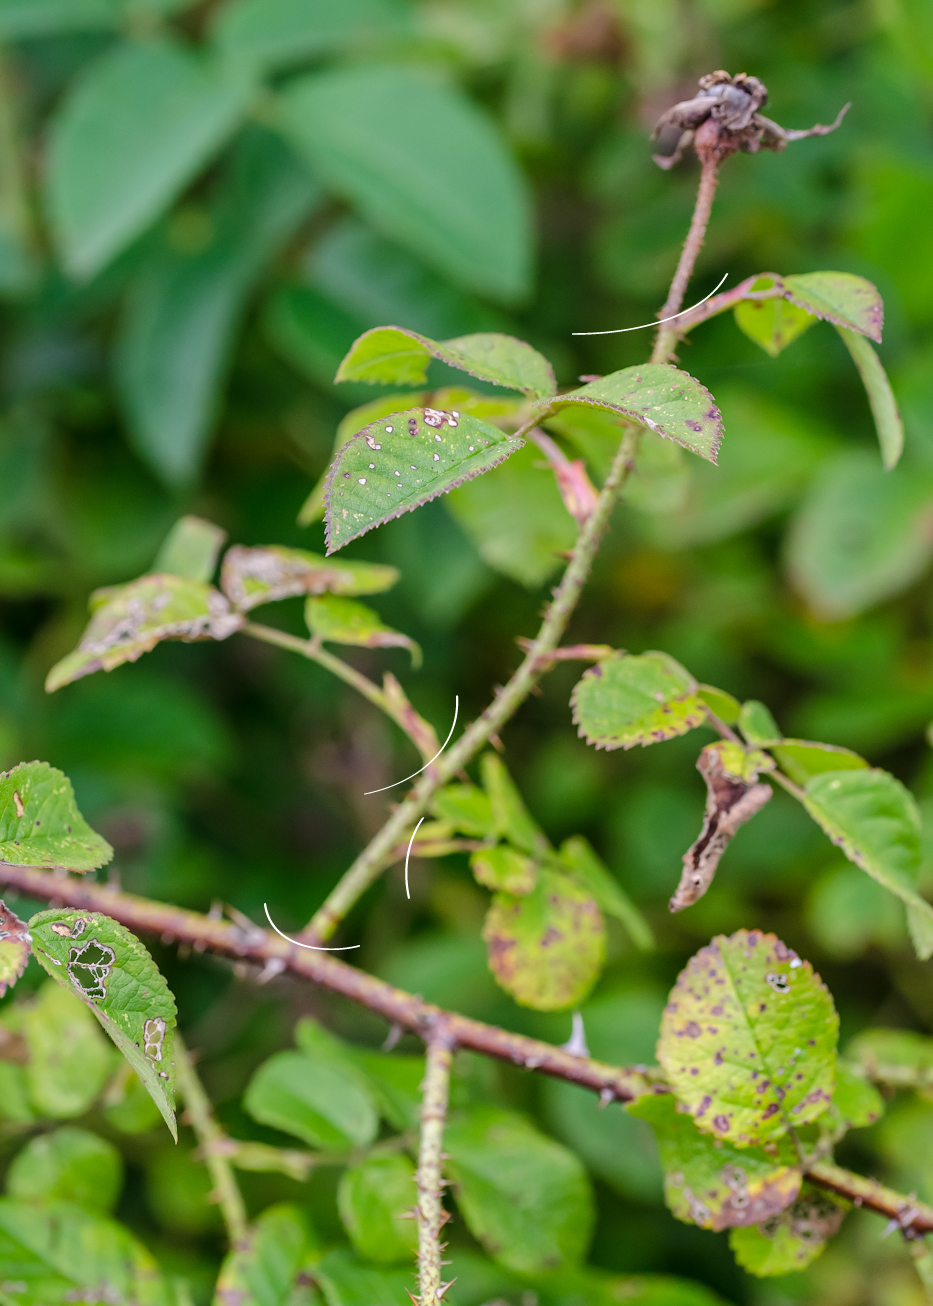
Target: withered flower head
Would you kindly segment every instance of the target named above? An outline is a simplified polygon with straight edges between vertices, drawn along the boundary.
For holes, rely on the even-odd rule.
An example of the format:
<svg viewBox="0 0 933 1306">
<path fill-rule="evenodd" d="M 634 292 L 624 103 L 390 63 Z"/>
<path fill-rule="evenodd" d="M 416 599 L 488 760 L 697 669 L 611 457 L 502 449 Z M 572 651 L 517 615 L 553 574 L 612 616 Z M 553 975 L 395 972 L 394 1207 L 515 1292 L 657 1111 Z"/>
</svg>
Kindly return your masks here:
<svg viewBox="0 0 933 1306">
<path fill-rule="evenodd" d="M 817 124 L 807 130 L 786 130 L 759 112 L 769 99 L 767 89 L 758 78 L 742 73 L 734 77 L 721 69 L 701 78 L 697 95 L 670 108 L 659 119 L 651 138 L 655 139 L 665 127 L 675 127 L 682 133 L 671 156 L 654 155 L 654 162 L 667 170 L 680 160 L 684 151 L 692 144 L 702 161 L 720 161 L 738 149 L 753 153 L 762 147 L 778 151 L 784 150 L 788 142 L 829 133 L 837 128 L 850 105 L 846 103 L 831 126 Z"/>
</svg>

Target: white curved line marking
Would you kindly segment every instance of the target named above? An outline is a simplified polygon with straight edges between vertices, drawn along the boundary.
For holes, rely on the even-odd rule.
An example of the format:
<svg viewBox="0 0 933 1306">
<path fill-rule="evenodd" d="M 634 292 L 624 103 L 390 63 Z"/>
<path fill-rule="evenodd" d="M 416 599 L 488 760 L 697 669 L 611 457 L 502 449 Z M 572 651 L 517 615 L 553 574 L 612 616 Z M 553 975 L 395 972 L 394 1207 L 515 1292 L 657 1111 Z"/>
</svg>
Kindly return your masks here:
<svg viewBox="0 0 933 1306">
<path fill-rule="evenodd" d="M 418 830 L 423 822 L 426 818 L 422 817 L 418 822 L 411 837 L 406 854 L 405 865 L 405 879 L 406 897 L 410 899 L 409 883 L 408 879 L 409 861 L 412 846 Z"/>
<path fill-rule="evenodd" d="M 623 333 L 655 326 L 674 320 L 678 317 L 690 312 L 694 308 L 698 307 L 713 297 L 728 277 L 727 272 L 714 289 L 705 297 L 689 308 L 667 318 L 653 321 L 633 327 L 605 331 L 573 332 L 571 336 L 591 336 Z"/>
<path fill-rule="evenodd" d="M 269 923 L 274 931 L 293 945 L 311 950 L 326 951 L 337 951 L 354 950 L 362 945 L 348 945 L 341 947 L 328 948 L 305 944 L 286 935 L 278 928 L 272 920 L 267 904 L 264 902 L 264 910 Z"/>
<path fill-rule="evenodd" d="M 459 696 L 455 696 L 455 712 L 453 722 L 447 737 L 444 743 L 436 754 L 420 769 L 408 777 L 373 791 L 365 791 L 364 796 L 380 793 L 404 783 L 420 774 L 438 758 L 447 746 L 451 738 L 457 722 L 459 707 Z"/>
</svg>

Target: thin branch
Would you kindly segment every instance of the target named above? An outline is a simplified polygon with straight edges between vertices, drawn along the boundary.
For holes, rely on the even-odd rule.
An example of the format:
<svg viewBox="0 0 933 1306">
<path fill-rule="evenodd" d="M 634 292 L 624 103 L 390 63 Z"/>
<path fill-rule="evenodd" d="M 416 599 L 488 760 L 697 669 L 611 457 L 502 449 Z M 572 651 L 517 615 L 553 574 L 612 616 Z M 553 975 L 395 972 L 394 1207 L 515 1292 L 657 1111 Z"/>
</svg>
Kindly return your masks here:
<svg viewBox="0 0 933 1306">
<path fill-rule="evenodd" d="M 710 216 L 718 179 L 719 160 L 714 156 L 704 159 L 698 191 L 690 228 L 684 244 L 667 299 L 659 315 L 662 318 L 671 318 L 678 314 L 699 253 L 702 246 Z M 662 363 L 668 361 L 681 330 L 680 326 L 670 322 L 660 325 L 651 357 L 651 363 Z"/>
<path fill-rule="evenodd" d="M 612 656 L 619 651 L 607 645 L 579 644 L 557 648 L 539 656 L 539 661 L 544 667 L 549 667 L 558 662 L 571 660 L 594 661 L 599 661 Z M 515 642 L 526 651 L 532 648 L 532 641 L 519 637 Z"/>
<path fill-rule="evenodd" d="M 906 1196 L 886 1187 L 875 1180 L 859 1175 L 828 1162 L 820 1161 L 809 1164 L 806 1170 L 808 1179 L 819 1186 L 847 1199 L 857 1206 L 866 1207 L 893 1220 L 901 1230 L 914 1234 L 926 1234 L 933 1230 L 933 1208 L 917 1200 L 912 1196 Z"/>
<path fill-rule="evenodd" d="M 245 1206 L 229 1158 L 223 1151 L 226 1135 L 215 1120 L 211 1105 L 193 1065 L 191 1057 L 177 1031 L 174 1042 L 177 1084 L 185 1104 L 186 1112 L 198 1140 L 200 1152 L 212 1180 L 214 1200 L 219 1204 L 230 1243 L 236 1245 L 246 1238 L 248 1221 Z"/>
<path fill-rule="evenodd" d="M 426 1069 L 422 1089 L 421 1122 L 419 1157 L 416 1179 L 418 1191 L 417 1211 L 419 1242 L 418 1258 L 420 1295 L 419 1306 L 439 1306 L 449 1284 L 443 1284 L 440 1233 L 448 1217 L 443 1207 L 442 1142 L 448 1104 L 453 1044 L 442 1024 L 428 1040 L 426 1052 Z"/>
</svg>

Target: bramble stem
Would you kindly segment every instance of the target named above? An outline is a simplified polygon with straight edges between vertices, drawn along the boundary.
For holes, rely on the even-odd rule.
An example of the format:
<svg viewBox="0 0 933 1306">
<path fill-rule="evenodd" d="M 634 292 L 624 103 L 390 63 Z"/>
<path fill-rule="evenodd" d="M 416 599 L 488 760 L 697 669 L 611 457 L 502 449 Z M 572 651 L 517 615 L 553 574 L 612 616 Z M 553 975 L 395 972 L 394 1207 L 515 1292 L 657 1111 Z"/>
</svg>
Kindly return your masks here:
<svg viewBox="0 0 933 1306">
<path fill-rule="evenodd" d="M 659 316 L 663 319 L 678 314 L 699 253 L 702 246 L 709 220 L 718 179 L 719 160 L 713 156 L 703 162 L 695 206 L 691 223 L 670 288 L 668 296 Z M 660 326 L 651 357 L 651 363 L 663 363 L 669 361 L 679 334 L 679 327 L 673 323 L 667 322 Z"/>
<path fill-rule="evenodd" d="M 442 1199 L 442 1142 L 448 1104 L 453 1044 L 441 1026 L 427 1043 L 426 1068 L 422 1091 L 420 1145 L 417 1174 L 418 1202 L 417 1208 L 419 1243 L 418 1256 L 420 1297 L 420 1306 L 438 1306 L 447 1287 L 442 1281 L 440 1232 L 447 1218 Z"/>
<path fill-rule="evenodd" d="M 176 1030 L 174 1042 L 177 1084 L 185 1104 L 186 1113 L 197 1137 L 202 1156 L 214 1186 L 213 1194 L 220 1207 L 230 1244 L 235 1245 L 246 1238 L 248 1221 L 245 1206 L 229 1158 L 223 1151 L 226 1136 L 214 1117 L 211 1105 L 194 1067 L 190 1054 Z"/>
</svg>

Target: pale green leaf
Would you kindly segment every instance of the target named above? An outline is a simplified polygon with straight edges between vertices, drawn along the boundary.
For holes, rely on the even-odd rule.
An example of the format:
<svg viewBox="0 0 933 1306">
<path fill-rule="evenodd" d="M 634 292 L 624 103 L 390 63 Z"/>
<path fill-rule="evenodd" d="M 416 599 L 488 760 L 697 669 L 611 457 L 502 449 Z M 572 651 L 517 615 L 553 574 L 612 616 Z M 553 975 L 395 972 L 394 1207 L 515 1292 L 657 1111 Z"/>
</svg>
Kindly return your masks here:
<svg viewBox="0 0 933 1306">
<path fill-rule="evenodd" d="M 699 684 L 696 696 L 724 723 L 730 725 L 738 724 L 741 708 L 740 702 L 727 692 L 705 684 Z"/>
<path fill-rule="evenodd" d="M 645 364 L 612 373 L 583 387 L 540 402 L 539 406 L 547 412 L 557 412 L 568 406 L 589 406 L 616 414 L 676 442 L 715 464 L 723 433 L 720 413 L 709 391 L 687 373 L 666 364 Z"/>
<path fill-rule="evenodd" d="M 739 728 L 747 743 L 756 748 L 767 747 L 781 738 L 781 733 L 770 711 L 766 705 L 756 700 L 749 700 L 742 704 L 739 717 Z"/>
<path fill-rule="evenodd" d="M 32 1104 L 41 1115 L 57 1119 L 66 1119 L 84 1114 L 97 1097 L 112 1069 L 114 1057 L 96 1022 L 79 998 L 67 990 L 50 981 L 41 987 L 35 1001 L 27 1006 L 22 1016 L 22 1028 L 29 1054 L 26 1070 L 29 1097 Z"/>
<path fill-rule="evenodd" d="M 142 943 L 122 925 L 98 913 L 54 909 L 39 913 L 30 920 L 34 953 L 38 961 L 59 984 L 77 994 L 92 1011 L 149 1092 L 173 1135 L 177 1138 L 174 1110 L 175 1066 L 173 1052 L 176 1012 L 174 1000 L 162 975 Z"/>
<path fill-rule="evenodd" d="M 741 300 L 734 309 L 735 321 L 744 334 L 765 350 L 771 357 L 776 357 L 795 339 L 813 325 L 816 319 L 811 313 L 784 298 L 761 300 Z M 780 282 L 780 278 L 765 274 L 757 279 L 751 287 L 752 292 L 770 289 Z"/>
<path fill-rule="evenodd" d="M 428 363 L 432 357 L 490 383 L 523 392 L 534 399 L 554 395 L 556 385 L 553 370 L 549 362 L 524 341 L 502 333 L 477 333 L 439 342 L 407 329 L 395 327 L 377 327 L 367 332 L 356 341 L 342 362 L 336 376 L 337 382 L 354 380 L 385 384 L 418 384 L 425 381 Z"/>
<path fill-rule="evenodd" d="M 473 852 L 470 857 L 470 867 L 476 880 L 487 888 L 517 896 L 521 896 L 531 892 L 535 886 L 538 868 L 533 860 L 507 845 L 503 844 L 496 847 Z"/>
<path fill-rule="evenodd" d="M 27 964 L 31 945 L 31 937 L 26 924 L 22 921 L 0 901 L 0 996 L 4 995 L 20 978 Z"/>
<path fill-rule="evenodd" d="M 243 1098 L 244 1108 L 259 1122 L 294 1135 L 313 1146 L 332 1149 L 341 1149 L 370 1143 L 377 1134 L 378 1120 L 372 1097 L 355 1068 L 328 1056 L 310 1057 L 301 1052 L 285 1051 L 274 1055 L 261 1065 L 250 1080 Z"/>
<path fill-rule="evenodd" d="M 245 1238 L 228 1253 L 221 1267 L 215 1290 L 213 1306 L 289 1306 L 297 1275 L 304 1267 L 313 1248 L 303 1213 L 295 1206 L 281 1203 L 267 1207 L 250 1227 Z"/>
<path fill-rule="evenodd" d="M 568 877 L 542 867 L 533 890 L 520 898 L 502 892 L 495 894 L 484 923 L 483 936 L 488 948 L 489 966 L 498 983 L 521 1005 L 543 1011 L 564 1010 L 578 1007 L 597 980 L 605 962 L 606 934 L 604 919 L 593 897 Z"/>
<path fill-rule="evenodd" d="M 526 183 L 488 118 L 458 91 L 431 78 L 414 66 L 366 66 L 322 72 L 291 83 L 281 99 L 279 115 L 282 129 L 325 184 L 352 203 L 375 228 L 463 286 L 506 302 L 524 296 L 529 285 L 532 245 L 529 198 Z"/>
<path fill-rule="evenodd" d="M 904 429 L 895 397 L 886 373 L 874 349 L 863 336 L 843 327 L 838 327 L 839 332 L 857 367 L 864 385 L 877 432 L 884 468 L 889 470 L 896 466 L 900 459 L 904 445 Z"/>
<path fill-rule="evenodd" d="M 865 769 L 869 765 L 862 757 L 848 749 L 838 746 L 794 739 L 782 739 L 779 744 L 773 746 L 770 750 L 781 768 L 789 778 L 799 785 L 805 785 L 811 776 L 827 771 L 838 771 L 852 769 Z"/>
<path fill-rule="evenodd" d="M 844 858 L 830 864 L 817 878 L 808 892 L 805 908 L 806 922 L 813 937 L 830 956 L 844 960 L 851 960 L 863 955 L 873 943 L 884 949 L 897 949 L 903 945 L 905 930 L 905 917 L 902 903 Z M 805 775 L 802 780 L 803 785 L 810 776 Z"/>
<path fill-rule="evenodd" d="M 330 52 L 369 46 L 376 38 L 403 34 L 408 26 L 406 9 L 396 0 L 342 0 L 337 6 L 329 0 L 234 0 L 216 10 L 210 33 L 213 44 L 225 59 L 260 73 L 302 62 Z"/>
<path fill-rule="evenodd" d="M 356 1250 L 367 1260 L 382 1264 L 409 1262 L 418 1245 L 417 1221 L 411 1217 L 418 1200 L 414 1167 L 408 1157 L 397 1153 L 386 1156 L 372 1157 L 346 1169 L 341 1177 L 337 1197 L 340 1218 Z"/>
<path fill-rule="evenodd" d="M 497 835 L 528 853 L 538 853 L 550 849 L 550 843 L 529 812 L 518 789 L 501 759 L 496 753 L 489 751 L 483 755 L 480 761 L 480 772 L 485 791 L 489 798 Z"/>
<path fill-rule="evenodd" d="M 523 441 L 465 412 L 412 408 L 379 420 L 361 429 L 337 455 L 329 473 L 326 517 L 328 553 L 332 553 L 363 533 L 416 507 L 493 468 L 523 446 Z"/>
<path fill-rule="evenodd" d="M 20 1125 L 33 1125 L 36 1121 L 36 1113 L 31 1106 L 29 1097 L 26 1067 L 5 1060 L 0 1062 L 0 1120 Z"/>
<path fill-rule="evenodd" d="M 769 1142 L 818 1117 L 832 1100 L 838 1020 L 830 995 L 812 968 L 772 934 L 742 930 L 729 937 L 719 936 L 691 959 L 672 991 L 662 1021 L 657 1054 L 675 1095 L 688 1109 L 700 1130 L 741 1146 Z"/>
<path fill-rule="evenodd" d="M 320 1286 L 326 1306 L 412 1306 L 409 1291 L 414 1285 L 414 1279 L 410 1268 L 395 1270 L 387 1268 L 376 1269 L 361 1261 L 349 1251 L 339 1248 L 328 1252 L 314 1268 L 314 1281 Z"/>
<path fill-rule="evenodd" d="M 99 1135 L 77 1127 L 65 1127 L 32 1138 L 14 1158 L 7 1173 L 6 1190 L 10 1197 L 34 1203 L 69 1202 L 86 1209 L 103 1213 L 111 1211 L 116 1203 L 123 1181 L 123 1164 L 119 1152 Z"/>
<path fill-rule="evenodd" d="M 0 36 L 5 40 L 33 39 L 62 33 L 113 29 L 119 25 L 124 0 L 0 0 Z"/>
<path fill-rule="evenodd" d="M 305 604 L 305 620 L 311 633 L 324 641 L 364 647 L 404 647 L 410 651 L 413 665 L 418 666 L 421 662 L 421 649 L 411 638 L 385 625 L 374 611 L 355 600 L 335 594 L 308 597 Z"/>
<path fill-rule="evenodd" d="M 496 819 L 489 796 L 475 785 L 449 785 L 436 793 L 432 801 L 432 811 L 438 818 L 451 824 L 459 832 L 484 838 L 497 833 Z"/>
<path fill-rule="evenodd" d="M 221 581 L 221 587 L 236 609 L 245 612 L 261 604 L 299 595 L 329 593 L 346 596 L 384 592 L 398 581 L 400 573 L 396 567 L 370 563 L 333 561 L 306 551 L 273 545 L 252 547 L 235 546 L 228 550 L 224 558 Z"/>
<path fill-rule="evenodd" d="M 885 1105 L 882 1096 L 863 1074 L 857 1073 L 841 1060 L 836 1065 L 836 1083 L 831 1104 L 820 1123 L 826 1123 L 830 1129 L 865 1128 L 877 1122 L 884 1113 Z"/>
<path fill-rule="evenodd" d="M 782 1211 L 799 1194 L 802 1173 L 795 1166 L 797 1159 L 794 1149 L 784 1146 L 776 1157 L 757 1147 L 738 1147 L 700 1132 L 689 1115 L 678 1111 L 676 1099 L 669 1093 L 640 1097 L 626 1109 L 630 1114 L 649 1122 L 655 1134 L 663 1170 L 666 1203 L 677 1219 L 714 1231 L 756 1224 Z"/>
<path fill-rule="evenodd" d="M 793 274 L 782 279 L 786 294 L 790 301 L 814 316 L 831 322 L 838 327 L 847 328 L 880 342 L 883 323 L 883 302 L 877 288 L 864 278 L 845 272 L 815 272 L 806 274 Z"/>
<path fill-rule="evenodd" d="M 168 38 L 114 46 L 81 72 L 52 121 L 47 192 L 53 230 L 67 270 L 75 276 L 90 277 L 113 259 L 163 211 L 232 133 L 246 108 L 251 89 L 247 82 L 229 76 Z"/>
<path fill-rule="evenodd" d="M 134 662 L 164 639 L 178 639 L 189 642 L 201 639 L 226 639 L 243 625 L 243 617 L 232 611 L 226 597 L 205 583 L 157 572 L 122 586 L 109 587 L 95 591 L 91 597 L 92 618 L 77 648 L 54 666 L 46 678 L 46 690 L 50 693 L 75 680 L 100 670 L 109 671 L 127 662 Z"/>
<path fill-rule="evenodd" d="M 0 775 L 0 860 L 17 865 L 63 868 L 83 872 L 101 867 L 112 859 L 112 847 L 86 823 L 77 808 L 71 781 L 60 771 L 43 762 L 22 763 Z"/>
<path fill-rule="evenodd" d="M 591 894 L 604 915 L 611 915 L 622 922 L 636 947 L 643 951 L 651 951 L 655 945 L 653 933 L 646 919 L 624 891 L 584 837 L 574 836 L 564 841 L 560 848 L 560 859 L 564 870 Z"/>
<path fill-rule="evenodd" d="M 729 1241 L 739 1266 L 748 1272 L 759 1277 L 783 1275 L 802 1270 L 820 1255 L 829 1239 L 838 1231 L 848 1205 L 809 1185 L 804 1185 L 799 1197 L 781 1213 L 755 1226 L 736 1229 L 731 1232 Z"/>
<path fill-rule="evenodd" d="M 503 1265 L 522 1274 L 543 1274 L 579 1262 L 587 1249 L 593 1218 L 593 1200 L 584 1167 L 572 1152 L 537 1131 L 523 1116 L 491 1106 L 475 1106 L 461 1119 L 451 1119 L 444 1135 L 444 1148 L 449 1158 L 445 1168 L 454 1185 L 458 1206 L 469 1229 L 490 1255 Z"/>
<path fill-rule="evenodd" d="M 213 575 L 221 548 L 226 539 L 226 532 L 209 521 L 189 515 L 179 519 L 164 541 L 153 565 L 153 570 L 202 582 L 209 582 Z"/>
<path fill-rule="evenodd" d="M 123 1062 L 104 1092 L 102 1100 L 102 1112 L 109 1125 L 121 1133 L 132 1134 L 144 1133 L 152 1129 L 160 1122 L 161 1116 L 158 1108 L 145 1086 L 128 1062 Z"/>
<path fill-rule="evenodd" d="M 571 697 L 574 724 L 578 725 L 578 734 L 590 744 L 609 750 L 650 744 L 684 734 L 703 723 L 706 718 L 703 703 L 698 696 L 696 683 L 686 670 L 666 653 L 653 651 L 637 656 L 622 653 L 602 661 L 587 671 L 575 687 Z"/>
</svg>

